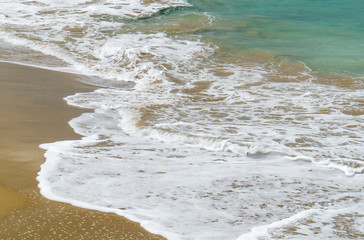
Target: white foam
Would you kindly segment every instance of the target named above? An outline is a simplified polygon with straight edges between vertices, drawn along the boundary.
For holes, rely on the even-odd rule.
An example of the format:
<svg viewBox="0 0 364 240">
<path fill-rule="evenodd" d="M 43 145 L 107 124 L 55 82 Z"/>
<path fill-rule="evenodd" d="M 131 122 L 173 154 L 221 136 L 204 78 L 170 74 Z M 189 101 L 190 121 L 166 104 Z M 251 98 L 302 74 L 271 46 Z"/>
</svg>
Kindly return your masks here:
<svg viewBox="0 0 364 240">
<path fill-rule="evenodd" d="M 267 235 L 269 230 L 273 228 L 277 228 L 280 227 L 285 226 L 293 222 L 297 222 L 299 220 L 303 218 L 307 218 L 307 217 L 319 212 L 321 211 L 316 209 L 311 209 L 296 214 L 290 217 L 270 224 L 265 226 L 261 226 L 252 228 L 250 232 L 242 235 L 237 239 L 240 240 L 253 240 L 258 239 L 263 236 Z"/>
<path fill-rule="evenodd" d="M 2 8 L 0 11 L 3 20 L 0 24 L 0 38 L 10 43 L 28 47 L 34 50 L 53 56 L 57 57 L 73 66 L 79 73 L 91 75 L 100 75 L 104 77 L 120 77 L 121 74 L 117 75 L 103 76 L 109 69 L 107 68 L 102 71 L 105 65 L 116 65 L 120 67 L 119 56 L 106 62 L 102 61 L 100 66 L 97 56 L 93 56 L 93 52 L 97 53 L 103 46 L 106 38 L 111 40 L 116 36 L 114 32 L 122 28 L 124 24 L 119 21 L 108 22 L 103 20 L 103 16 L 117 16 L 120 20 L 128 18 L 136 18 L 150 15 L 164 8 L 178 6 L 189 6 L 189 4 L 182 0 L 168 1 L 157 1 L 150 4 L 144 4 L 143 1 L 132 0 L 116 1 L 111 0 L 105 1 L 75 1 L 69 2 L 62 1 L 44 0 L 42 1 L 24 1 L 20 2 L 6 1 L 2 4 Z M 122 34 L 114 39 L 123 38 Z M 129 76 L 121 76 L 122 79 Z M 134 47 L 138 47 L 137 43 Z"/>
<path fill-rule="evenodd" d="M 59 159 L 57 170 L 45 165 L 39 174 L 38 181 L 52 187 L 52 196 L 63 196 L 63 201 L 72 203 L 76 201 L 78 206 L 89 207 L 89 203 L 101 208 L 120 209 L 117 213 L 142 222 L 151 230 L 174 239 L 234 239 L 251 228 L 264 222 L 274 222 L 282 218 L 289 218 L 292 213 L 314 207 L 339 206 L 352 200 L 345 200 L 345 196 L 351 196 L 358 199 L 362 197 L 360 190 L 361 177 L 356 179 L 357 184 L 353 184 L 350 179 L 335 171 L 316 171 L 312 174 L 309 164 L 299 165 L 283 159 L 279 156 L 275 158 L 269 154 L 267 158 L 259 159 L 259 168 L 256 159 L 236 157 L 232 154 L 211 151 L 150 139 L 139 136 L 132 137 L 122 132 L 111 132 L 103 131 L 103 135 L 96 137 L 95 130 L 100 126 L 95 126 L 83 140 L 61 145 L 57 143 L 41 146 L 47 149 L 47 162 Z M 117 113 L 109 111 L 95 115 L 85 113 L 78 121 L 92 125 L 92 121 L 99 123 L 104 113 L 103 126 L 115 124 Z M 177 235 L 172 237 L 166 233 L 173 233 Z M 71 125 L 76 126 L 75 122 Z"/>
<path fill-rule="evenodd" d="M 313 206 L 319 211 L 332 204 L 337 208 L 348 202 L 341 200 L 348 194 L 361 200 L 362 195 L 360 186 L 338 172 L 314 169 L 310 162 L 315 160 L 315 155 L 305 156 L 300 155 L 299 149 L 285 147 L 272 139 L 295 134 L 309 134 L 310 128 L 298 124 L 273 127 L 276 120 L 262 117 L 255 104 L 246 106 L 240 111 L 234 108 L 235 102 L 227 98 L 230 104 L 213 100 L 217 94 L 225 94 L 226 90 L 221 90 L 215 81 L 215 88 L 210 88 L 209 100 L 205 102 L 186 100 L 187 96 L 182 94 L 176 95 L 166 94 L 162 83 L 159 91 L 152 91 L 113 89 L 100 89 L 90 93 L 77 94 L 66 98 L 68 103 L 77 106 L 97 109 L 95 114 L 85 114 L 79 119 L 72 120 L 71 124 L 78 132 L 86 136 L 98 136 L 98 140 L 86 147 L 87 151 L 93 148 L 91 159 L 104 157 L 97 165 L 83 170 L 87 173 L 86 179 L 101 175 L 106 178 L 112 176 L 110 181 L 106 181 L 110 192 L 105 198 L 109 201 L 96 204 L 116 207 L 134 205 L 124 211 L 129 214 L 160 223 L 164 231 L 177 233 L 180 239 L 235 239 L 243 232 L 248 232 L 250 227 L 259 226 L 263 222 L 271 222 L 265 228 L 267 234 L 269 229 L 283 227 L 297 218 L 292 216 L 295 212 L 308 211 Z M 278 103 L 264 95 L 268 99 L 260 98 L 262 106 L 267 106 L 266 101 L 270 102 L 270 107 L 289 102 L 280 91 L 281 99 Z M 247 82 L 263 80 L 259 71 L 254 73 L 250 70 L 247 78 Z M 246 125 L 241 122 L 230 120 L 221 125 L 221 120 L 238 118 L 240 113 L 249 115 L 250 119 L 244 119 Z M 120 169 L 116 172 L 97 173 L 106 160 L 110 169 Z M 143 109 L 153 111 L 143 124 L 139 124 L 143 116 Z M 82 192 L 81 199 L 90 194 L 86 201 L 95 198 L 94 194 Z M 118 198 L 117 186 L 129 186 L 127 190 L 123 187 Z M 317 162 L 330 167 L 330 159 Z M 259 118 L 270 123 L 256 126 Z M 257 101 L 256 97 L 252 98 L 244 97 L 244 100 Z M 314 104 L 310 104 L 310 111 L 318 111 L 313 108 Z M 76 176 L 83 176 L 82 172 L 76 172 Z M 97 189 L 106 189 L 106 186 L 98 186 Z M 222 131 L 221 126 L 226 127 L 228 131 Z M 353 181 L 360 183 L 361 177 Z M 236 102 L 243 99 L 234 97 Z M 287 222 L 279 219 L 291 219 Z M 82 188 L 73 191 L 81 192 Z M 275 192 L 281 187 L 282 191 Z"/>
<path fill-rule="evenodd" d="M 359 206 L 353 207 L 346 207 L 338 209 L 331 208 L 321 209 L 311 209 L 296 214 L 290 217 L 273 223 L 268 225 L 253 228 L 250 232 L 242 235 L 237 239 L 242 240 L 269 239 L 281 238 L 286 239 L 306 239 L 311 236 L 313 229 L 315 229 L 315 234 L 320 236 L 320 238 L 327 239 L 331 238 L 336 233 L 338 235 L 337 239 L 345 239 L 348 237 L 358 236 L 362 235 L 363 231 L 355 229 L 355 227 L 362 224 L 363 216 L 357 211 L 363 206 L 360 203 Z M 293 229 L 291 232 L 287 229 Z"/>
<path fill-rule="evenodd" d="M 331 129 L 335 129 L 332 123 L 341 118 L 349 124 L 356 119 L 336 111 L 333 116 L 314 115 L 320 111 L 322 99 L 311 96 L 323 91 L 328 99 L 343 99 L 338 88 L 307 83 L 287 83 L 285 89 L 288 93 L 283 93 L 279 83 L 264 82 L 264 74 L 270 74 L 262 69 L 224 65 L 226 71 L 233 69 L 234 74 L 222 81 L 211 73 L 215 66 L 205 67 L 195 75 L 183 72 L 184 78 L 189 80 L 188 84 L 165 84 L 168 78 L 156 83 L 140 80 L 136 89 L 100 89 L 90 93 L 78 94 L 65 98 L 70 105 L 96 109 L 95 114 L 87 114 L 70 122 L 76 131 L 86 136 L 97 136 L 96 140 L 85 148 L 92 154 L 83 161 L 91 159 L 96 165 L 84 162 L 82 166 L 87 175 L 78 171 L 61 177 L 73 179 L 73 174 L 84 179 L 91 179 L 95 176 L 103 176 L 99 180 L 108 184 L 99 186 L 92 179 L 92 185 L 107 191 L 104 202 L 96 202 L 96 205 L 126 208 L 122 213 L 159 224 L 154 231 L 176 233 L 176 239 L 236 239 L 243 233 L 264 222 L 269 223 L 267 229 L 284 227 L 280 219 L 297 219 L 291 216 L 315 207 L 319 211 L 331 204 L 340 208 L 347 192 L 361 200 L 360 185 L 353 184 L 352 180 L 335 171 L 313 169 L 311 161 L 324 166 L 333 167 L 331 159 L 317 157 L 335 144 L 327 140 L 326 132 L 321 137 L 316 130 L 330 125 Z M 93 192 L 81 191 L 89 187 L 80 187 L 69 193 L 69 197 L 88 202 L 96 198 Z M 194 83 L 209 78 L 211 86 L 200 93 L 190 95 L 189 90 L 194 88 Z M 295 141 L 304 135 L 316 140 L 307 139 L 311 152 L 301 151 L 300 141 Z M 259 87 L 252 87 L 247 91 L 238 87 L 260 81 Z M 348 156 L 357 143 L 347 144 Z M 286 120 L 278 117 L 286 107 Z M 323 142 L 327 147 L 315 146 L 316 141 Z M 63 188 L 70 189 L 64 185 L 57 194 L 65 194 Z M 179 77 L 178 68 L 173 68 L 173 73 Z M 332 156 L 338 156 L 335 149 L 331 149 Z M 285 146 L 288 141 L 298 145 Z M 109 167 L 102 167 L 106 161 Z M 66 152 L 74 152 L 73 147 Z M 301 93 L 302 88 L 309 90 Z M 73 192 L 83 193 L 76 196 Z M 110 168 L 119 170 L 110 172 Z M 361 178 L 354 181 L 359 184 Z M 170 94 L 173 89 L 177 94 Z M 324 107 L 335 107 L 328 104 Z M 355 91 L 349 94 L 355 96 Z M 354 193 L 351 188 L 359 192 Z M 78 180 L 69 180 L 73 183 Z"/>
</svg>

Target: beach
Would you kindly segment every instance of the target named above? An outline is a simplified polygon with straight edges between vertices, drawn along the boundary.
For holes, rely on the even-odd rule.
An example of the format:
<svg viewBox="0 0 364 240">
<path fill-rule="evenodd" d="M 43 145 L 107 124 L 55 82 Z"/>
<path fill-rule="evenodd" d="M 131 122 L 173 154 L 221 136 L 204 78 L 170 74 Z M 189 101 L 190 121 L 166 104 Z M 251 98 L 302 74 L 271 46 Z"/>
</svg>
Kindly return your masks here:
<svg viewBox="0 0 364 240">
<path fill-rule="evenodd" d="M 281 4 L 266 0 L 223 1 L 219 0 L 180 0 L 156 1 L 134 0 L 57 1 L 51 0 L 22 1 L 0 0 L 0 60 L 24 64 L 1 63 L 0 109 L 1 151 L 0 182 L 2 197 L 0 239 L 22 238 L 99 239 L 145 239 L 159 237 L 147 234 L 143 229 L 171 240 L 324 239 L 363 238 L 364 160 L 364 93 L 363 2 L 358 0 L 338 1 L 283 0 Z"/>
<path fill-rule="evenodd" d="M 36 178 L 42 164 L 45 160 L 44 151 L 39 148 L 39 144 L 69 139 L 77 139 L 81 137 L 73 131 L 67 122 L 86 110 L 69 106 L 62 98 L 74 93 L 91 91 L 96 88 L 77 81 L 77 75 L 69 74 L 9 63 L 0 63 L 0 196 L 0 239 L 152 239 L 163 239 L 145 231 L 140 225 L 113 214 L 87 210 L 48 200 L 40 195 Z"/>
</svg>

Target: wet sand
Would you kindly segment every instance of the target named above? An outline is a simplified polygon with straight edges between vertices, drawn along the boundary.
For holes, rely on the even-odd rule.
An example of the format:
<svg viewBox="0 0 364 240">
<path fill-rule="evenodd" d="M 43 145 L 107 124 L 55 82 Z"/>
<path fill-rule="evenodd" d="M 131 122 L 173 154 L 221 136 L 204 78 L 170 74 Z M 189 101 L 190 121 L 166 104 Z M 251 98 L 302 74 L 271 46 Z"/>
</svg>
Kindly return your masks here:
<svg viewBox="0 0 364 240">
<path fill-rule="evenodd" d="M 146 231 L 138 224 L 116 215 L 81 209 L 70 205 L 47 200 L 40 195 L 36 179 L 40 166 L 45 160 L 43 156 L 44 151 L 39 148 L 39 144 L 69 139 L 77 139 L 81 137 L 74 133 L 67 122 L 71 119 L 79 115 L 86 110 L 68 106 L 62 98 L 77 92 L 92 91 L 94 87 L 86 85 L 76 80 L 78 75 L 69 74 L 8 63 L 0 63 L 0 215 L 0 239 L 129 239 L 164 239 Z"/>
</svg>

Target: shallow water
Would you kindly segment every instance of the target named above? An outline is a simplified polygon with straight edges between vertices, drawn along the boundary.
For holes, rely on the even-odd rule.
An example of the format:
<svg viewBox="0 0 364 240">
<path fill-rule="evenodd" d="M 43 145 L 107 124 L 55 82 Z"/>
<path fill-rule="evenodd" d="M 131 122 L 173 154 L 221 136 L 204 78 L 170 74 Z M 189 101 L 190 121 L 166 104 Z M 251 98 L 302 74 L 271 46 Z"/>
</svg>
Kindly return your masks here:
<svg viewBox="0 0 364 240">
<path fill-rule="evenodd" d="M 223 27 L 201 34 L 218 41 L 222 44 L 230 47 L 232 52 L 236 49 L 269 51 L 278 52 L 291 60 L 301 61 L 314 70 L 359 76 L 363 76 L 364 62 L 363 56 L 364 18 L 362 11 L 364 3 L 359 0 L 342 1 L 334 0 L 327 1 L 323 0 L 314 1 L 310 0 L 297 1 L 287 0 L 282 1 L 260 0 L 228 1 L 216 0 L 211 1 L 195 0 L 190 2 L 198 9 L 209 12 L 216 17 L 215 21 Z"/>
<path fill-rule="evenodd" d="M 82 80 L 101 87 L 92 93 L 79 93 L 65 98 L 68 104 L 95 110 L 70 121 L 70 125 L 85 138 L 75 141 L 65 141 L 41 145 L 46 151 L 46 159 L 38 178 L 42 194 L 51 199 L 70 203 L 82 207 L 117 213 L 139 222 L 149 231 L 174 239 L 311 239 L 316 235 L 326 239 L 340 239 L 363 236 L 363 215 L 359 212 L 363 205 L 363 87 L 361 50 L 362 16 L 356 11 L 362 4 L 358 1 L 349 1 L 348 6 L 358 5 L 340 18 L 341 27 L 333 16 L 343 8 L 337 1 L 332 2 L 337 9 L 329 11 L 323 1 L 306 1 L 295 4 L 290 1 L 275 3 L 264 1 L 147 1 L 76 1 L 70 2 L 41 0 L 15 3 L 3 1 L 0 13 L 0 37 L 5 41 L 39 51 L 51 57 L 32 62 L 60 70 L 80 73 L 90 76 Z M 24 56 L 15 57 L 14 61 L 24 61 Z M 351 46 L 345 51 L 341 46 Z"/>
</svg>

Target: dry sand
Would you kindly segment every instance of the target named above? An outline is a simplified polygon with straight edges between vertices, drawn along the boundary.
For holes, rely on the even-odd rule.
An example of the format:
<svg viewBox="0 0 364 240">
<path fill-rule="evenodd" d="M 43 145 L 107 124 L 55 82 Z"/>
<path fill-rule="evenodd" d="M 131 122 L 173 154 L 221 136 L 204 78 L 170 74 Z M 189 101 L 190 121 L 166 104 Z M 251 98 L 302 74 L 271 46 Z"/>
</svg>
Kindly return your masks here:
<svg viewBox="0 0 364 240">
<path fill-rule="evenodd" d="M 37 184 L 36 177 L 41 165 L 45 160 L 43 156 L 44 152 L 38 146 L 43 143 L 69 139 L 76 139 L 80 138 L 66 123 L 86 110 L 68 106 L 62 98 L 77 92 L 91 91 L 95 88 L 76 81 L 77 75 L 68 74 L 14 64 L 6 63 L 0 63 L 0 212 L 0 239 L 23 239 L 125 239 L 163 239 L 158 236 L 150 234 L 137 224 L 117 215 L 82 209 L 66 204 L 50 201 L 41 196 Z"/>
</svg>

